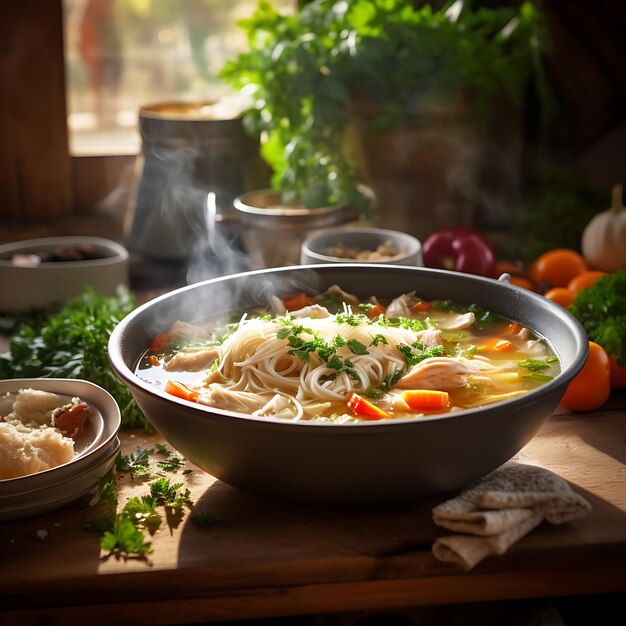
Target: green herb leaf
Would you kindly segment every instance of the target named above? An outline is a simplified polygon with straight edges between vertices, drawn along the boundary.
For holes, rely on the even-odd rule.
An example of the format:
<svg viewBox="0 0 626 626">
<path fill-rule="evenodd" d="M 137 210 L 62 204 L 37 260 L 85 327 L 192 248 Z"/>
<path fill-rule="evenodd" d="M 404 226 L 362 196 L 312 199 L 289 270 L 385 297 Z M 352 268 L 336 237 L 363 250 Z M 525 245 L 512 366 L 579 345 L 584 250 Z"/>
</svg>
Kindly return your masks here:
<svg viewBox="0 0 626 626">
<path fill-rule="evenodd" d="M 534 372 L 539 371 L 550 368 L 550 364 L 547 362 L 547 358 L 545 361 L 529 358 L 517 361 L 518 366 L 522 368 L 527 369 Z"/>
<path fill-rule="evenodd" d="M 621 270 L 598 279 L 591 287 L 579 291 L 575 300 L 569 310 L 578 320 L 586 332 L 589 339 L 602 346 L 609 355 L 614 355 L 620 365 L 626 365 L 626 270 Z"/>
<path fill-rule="evenodd" d="M 79 378 L 88 380 L 102 387 L 112 395 L 120 406 L 123 428 L 134 428 L 141 427 L 149 431 L 154 430 L 143 415 L 126 386 L 115 376 L 109 364 L 107 347 L 110 335 L 117 324 L 135 308 L 135 299 L 127 289 L 120 286 L 114 297 L 107 297 L 87 287 L 82 295 L 69 301 L 62 307 L 49 315 L 30 319 L 31 325 L 22 327 L 11 339 L 9 352 L 0 355 L 0 379 L 40 377 Z"/>
<path fill-rule="evenodd" d="M 347 346 L 352 353 L 356 355 L 361 355 L 368 354 L 367 347 L 362 343 L 355 339 L 349 339 L 347 342 Z"/>
<path fill-rule="evenodd" d="M 112 529 L 104 532 L 100 544 L 102 549 L 110 552 L 142 555 L 148 553 L 152 550 L 150 543 L 145 542 L 145 538 L 141 530 L 137 529 L 129 517 L 122 515 L 116 515 Z"/>
<path fill-rule="evenodd" d="M 535 372 L 533 372 L 530 374 L 522 376 L 522 378 L 531 382 L 539 384 L 547 382 L 553 379 L 553 377 L 548 375 Z"/>
<path fill-rule="evenodd" d="M 189 489 L 183 489 L 183 483 L 171 483 L 168 478 L 159 478 L 150 484 L 150 494 L 158 504 L 167 506 L 180 510 L 186 505 L 190 507 L 194 505 L 190 498 L 190 493 Z"/>
<path fill-rule="evenodd" d="M 132 478 L 135 475 L 145 475 L 149 473 L 149 463 L 152 450 L 139 447 L 135 451 L 128 454 L 119 454 L 116 458 L 116 467 L 118 471 L 129 472 Z"/>
</svg>

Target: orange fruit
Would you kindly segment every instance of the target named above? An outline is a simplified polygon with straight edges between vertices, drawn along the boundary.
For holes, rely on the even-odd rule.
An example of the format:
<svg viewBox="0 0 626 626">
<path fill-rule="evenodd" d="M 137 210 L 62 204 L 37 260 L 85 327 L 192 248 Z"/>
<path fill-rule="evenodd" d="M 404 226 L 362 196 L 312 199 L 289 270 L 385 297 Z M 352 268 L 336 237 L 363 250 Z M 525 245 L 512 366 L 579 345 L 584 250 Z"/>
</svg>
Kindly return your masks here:
<svg viewBox="0 0 626 626">
<path fill-rule="evenodd" d="M 610 381 L 612 389 L 617 389 L 626 388 L 626 365 L 620 365 L 617 359 L 614 355 L 609 355 L 610 373 Z"/>
<path fill-rule="evenodd" d="M 599 270 L 590 270 L 577 275 L 568 283 L 567 288 L 575 292 L 591 287 L 595 282 L 597 280 L 602 277 L 607 276 L 607 273 Z"/>
<path fill-rule="evenodd" d="M 532 281 L 525 277 L 516 275 L 511 277 L 510 283 L 519 287 L 532 291 L 536 291 L 536 288 Z"/>
<path fill-rule="evenodd" d="M 611 391 L 610 378 L 610 366 L 608 354 L 600 345 L 590 341 L 588 357 L 582 369 L 569 384 L 559 404 L 572 411 L 592 411 L 601 407 L 608 399 Z"/>
<path fill-rule="evenodd" d="M 548 299 L 555 302 L 565 308 L 567 308 L 572 305 L 576 298 L 576 292 L 566 288 L 562 287 L 557 287 L 550 289 L 542 295 Z"/>
<path fill-rule="evenodd" d="M 539 256 L 531 265 L 529 273 L 531 279 L 536 285 L 543 284 L 547 284 L 552 287 L 566 287 L 573 278 L 584 272 L 589 271 L 589 265 L 582 255 L 574 250 L 565 248 L 560 248 L 549 251 Z"/>
</svg>

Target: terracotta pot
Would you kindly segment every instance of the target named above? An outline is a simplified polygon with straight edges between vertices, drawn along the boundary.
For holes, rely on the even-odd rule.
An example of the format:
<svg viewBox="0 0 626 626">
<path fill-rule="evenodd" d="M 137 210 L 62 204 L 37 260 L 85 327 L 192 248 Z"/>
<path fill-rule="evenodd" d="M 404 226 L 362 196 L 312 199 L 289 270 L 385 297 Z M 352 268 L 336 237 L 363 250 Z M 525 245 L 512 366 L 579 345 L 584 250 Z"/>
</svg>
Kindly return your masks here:
<svg viewBox="0 0 626 626">
<path fill-rule="evenodd" d="M 370 101 L 359 98 L 352 103 L 352 119 L 348 129 L 347 150 L 355 162 L 360 179 L 374 190 L 378 205 L 378 224 L 383 227 L 404 231 L 424 240 L 432 231 L 442 227 L 487 225 L 495 221 L 505 222 L 508 215 L 508 203 L 500 198 L 503 188 L 493 183 L 505 178 L 504 190 L 518 186 L 521 151 L 506 150 L 503 146 L 511 141 L 501 130 L 495 148 L 486 127 L 481 128 L 470 107 L 469 101 L 465 98 L 448 103 L 417 110 L 402 125 L 383 131 L 373 130 L 371 126 L 380 109 Z M 496 211 L 504 206 L 507 211 L 504 216 Z M 520 133 L 513 132 L 512 137 L 519 137 Z"/>
</svg>

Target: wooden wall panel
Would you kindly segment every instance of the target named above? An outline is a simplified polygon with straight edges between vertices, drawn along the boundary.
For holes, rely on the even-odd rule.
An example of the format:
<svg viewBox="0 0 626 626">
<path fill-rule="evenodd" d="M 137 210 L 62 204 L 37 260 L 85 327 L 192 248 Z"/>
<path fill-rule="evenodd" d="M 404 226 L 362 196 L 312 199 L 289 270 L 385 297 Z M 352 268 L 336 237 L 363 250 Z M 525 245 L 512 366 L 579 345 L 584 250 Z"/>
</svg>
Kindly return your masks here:
<svg viewBox="0 0 626 626">
<path fill-rule="evenodd" d="M 53 220 L 67 214 L 71 210 L 70 167 L 67 132 L 63 51 L 62 0 L 20 0 L 13 2 L 3 2 L 0 24 L 0 223 Z"/>
</svg>

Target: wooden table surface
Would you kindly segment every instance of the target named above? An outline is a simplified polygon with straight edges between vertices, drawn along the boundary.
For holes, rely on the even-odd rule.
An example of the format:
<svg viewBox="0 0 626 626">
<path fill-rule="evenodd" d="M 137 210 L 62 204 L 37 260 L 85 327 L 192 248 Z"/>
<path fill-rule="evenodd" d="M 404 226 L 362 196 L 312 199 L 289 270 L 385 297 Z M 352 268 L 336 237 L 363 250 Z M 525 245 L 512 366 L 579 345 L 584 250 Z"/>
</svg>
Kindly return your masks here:
<svg viewBox="0 0 626 626">
<path fill-rule="evenodd" d="M 431 522 L 431 508 L 447 496 L 392 506 L 349 508 L 297 505 L 260 498 L 228 486 L 196 468 L 189 474 L 176 473 L 175 481 L 186 481 L 196 506 L 181 519 L 162 524 L 151 539 L 153 550 L 144 560 L 107 557 L 99 548 L 99 536 L 81 528 L 93 511 L 88 495 L 61 509 L 31 519 L 0 524 L 0 622 L 19 625 L 68 623 L 113 624 L 168 624 L 384 609 L 399 607 L 626 591 L 626 394 L 615 395 L 603 410 L 585 414 L 556 413 L 522 452 L 522 457 L 555 471 L 592 504 L 593 513 L 573 523 L 556 527 L 545 522 L 500 557 L 489 557 L 469 572 L 436 560 L 430 550 L 436 537 L 448 533 Z M 146 481 L 119 474 L 120 507 L 130 495 L 147 494 Z M 136 432 L 122 434 L 125 452 L 155 445 L 160 436 Z M 218 520 L 207 527 L 192 523 L 191 515 L 210 511 Z"/>
</svg>

